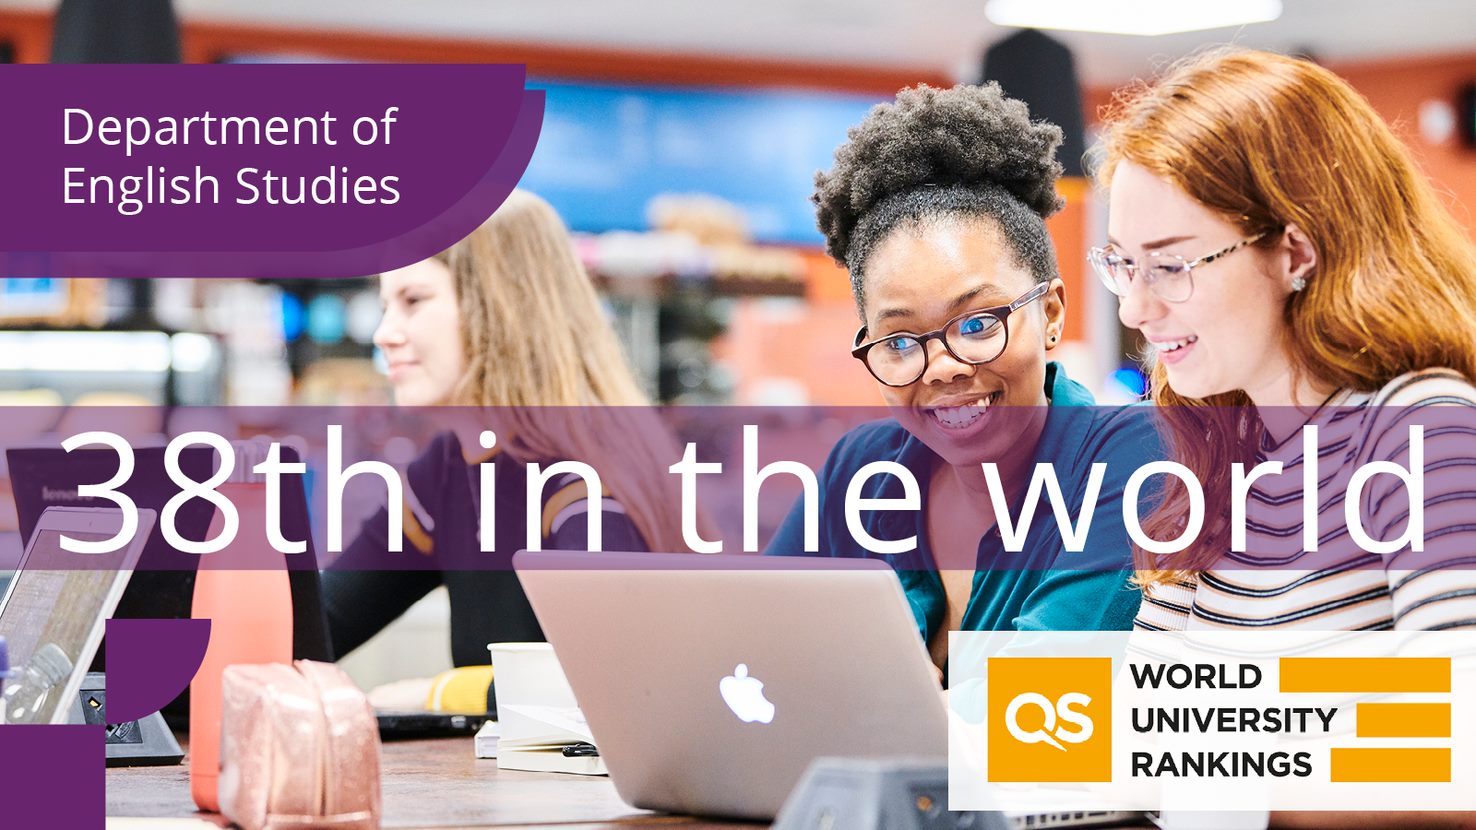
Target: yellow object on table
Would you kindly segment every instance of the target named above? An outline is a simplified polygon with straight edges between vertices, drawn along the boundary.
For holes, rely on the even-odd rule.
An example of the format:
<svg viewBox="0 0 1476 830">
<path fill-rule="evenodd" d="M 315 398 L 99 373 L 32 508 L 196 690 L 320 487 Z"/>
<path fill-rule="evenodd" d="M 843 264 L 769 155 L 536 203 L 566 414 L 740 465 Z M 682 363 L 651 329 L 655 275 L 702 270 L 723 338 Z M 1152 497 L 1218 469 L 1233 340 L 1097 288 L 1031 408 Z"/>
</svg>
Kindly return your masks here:
<svg viewBox="0 0 1476 830">
<path fill-rule="evenodd" d="M 488 689 L 493 679 L 493 669 L 490 665 L 461 667 L 440 673 L 433 678 L 426 702 L 426 708 L 431 711 L 459 713 L 481 713 L 486 711 Z"/>
</svg>

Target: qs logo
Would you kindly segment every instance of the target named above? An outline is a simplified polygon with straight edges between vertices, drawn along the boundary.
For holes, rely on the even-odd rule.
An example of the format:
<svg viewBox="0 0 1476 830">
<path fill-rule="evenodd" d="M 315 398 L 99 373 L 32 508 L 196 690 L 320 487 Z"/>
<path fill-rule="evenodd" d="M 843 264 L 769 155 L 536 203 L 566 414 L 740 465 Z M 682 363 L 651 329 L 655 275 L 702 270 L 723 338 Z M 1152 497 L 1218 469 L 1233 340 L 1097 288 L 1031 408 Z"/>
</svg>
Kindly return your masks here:
<svg viewBox="0 0 1476 830">
<path fill-rule="evenodd" d="M 1107 782 L 1111 780 L 1111 658 L 1015 658 L 988 658 L 988 780 L 996 782 Z"/>
</svg>

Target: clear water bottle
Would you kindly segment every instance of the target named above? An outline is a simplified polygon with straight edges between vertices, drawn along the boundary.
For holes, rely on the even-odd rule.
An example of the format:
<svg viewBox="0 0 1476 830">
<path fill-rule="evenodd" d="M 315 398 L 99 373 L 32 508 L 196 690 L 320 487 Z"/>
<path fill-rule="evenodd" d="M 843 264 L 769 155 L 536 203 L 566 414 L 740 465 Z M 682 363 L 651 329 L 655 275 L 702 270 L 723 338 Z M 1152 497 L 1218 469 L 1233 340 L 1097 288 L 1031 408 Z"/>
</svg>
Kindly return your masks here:
<svg viewBox="0 0 1476 830">
<path fill-rule="evenodd" d="M 25 666 L 15 672 L 3 690 L 4 722 L 12 724 L 45 723 L 49 707 L 55 707 L 56 696 L 62 694 L 62 688 L 71 674 L 73 666 L 71 661 L 57 644 L 48 643 L 35 651 Z"/>
</svg>

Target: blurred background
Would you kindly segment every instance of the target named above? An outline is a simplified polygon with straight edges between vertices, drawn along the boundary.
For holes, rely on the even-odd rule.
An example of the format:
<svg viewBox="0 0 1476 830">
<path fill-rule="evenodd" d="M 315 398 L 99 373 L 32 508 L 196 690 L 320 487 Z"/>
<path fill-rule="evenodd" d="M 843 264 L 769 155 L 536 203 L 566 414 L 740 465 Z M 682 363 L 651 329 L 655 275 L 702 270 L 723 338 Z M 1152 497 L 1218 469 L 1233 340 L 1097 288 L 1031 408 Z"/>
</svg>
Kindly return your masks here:
<svg viewBox="0 0 1476 830">
<path fill-rule="evenodd" d="M 1105 402 L 1133 400 L 1141 391 L 1136 342 L 1117 324 L 1114 299 L 1086 272 L 1085 250 L 1104 236 L 1104 202 L 1084 176 L 1080 157 L 1115 90 L 1202 46 L 1231 42 L 1311 57 L 1345 76 L 1398 129 L 1466 226 L 1476 231 L 1476 5 L 1468 0 L 1250 0 L 1212 3 L 1154 0 L 749 0 L 744 4 L 659 0 L 417 0 L 66 0 L 0 0 L 0 62 L 510 62 L 528 65 L 529 86 L 547 89 L 546 123 L 523 185 L 549 199 L 577 234 L 577 247 L 653 399 L 678 404 L 877 404 L 875 384 L 847 352 L 858 321 L 845 274 L 824 256 L 808 199 L 814 173 L 828 166 L 848 127 L 903 86 L 993 80 L 1066 129 L 1064 211 L 1049 220 L 1070 298 L 1066 345 L 1056 354 Z M 303 281 L 11 279 L 0 274 L 0 404 L 134 403 L 166 405 L 389 403 L 388 387 L 370 339 L 381 313 L 372 278 Z M 443 632 L 399 653 L 403 674 L 436 667 L 445 652 Z M 14 529 L 4 472 L 0 468 L 0 534 Z M 422 612 L 426 627 L 445 625 L 442 612 Z"/>
<path fill-rule="evenodd" d="M 1067 130 L 1065 211 L 1051 220 L 1071 307 L 1062 359 L 1102 397 L 1118 401 L 1138 392 L 1133 343 L 1116 325 L 1113 302 L 1086 274 L 1084 250 L 1102 237 L 1102 203 L 1082 176 L 1080 152 L 1091 143 L 1097 112 L 1114 90 L 1203 45 L 1230 42 L 1311 56 L 1347 77 L 1400 130 L 1467 224 L 1476 201 L 1476 152 L 1471 102 L 1476 74 L 1476 10 L 1468 0 L 1251 0 L 1225 3 L 1085 2 L 1078 0 L 752 0 L 742 5 L 656 0 L 553 0 L 493 3 L 470 0 L 175 0 L 0 0 L 0 61 L 300 61 L 515 62 L 528 64 L 531 85 L 549 91 L 544 133 L 522 184 L 548 198 L 566 219 L 653 398 L 676 403 L 871 404 L 878 401 L 872 382 L 846 352 L 857 322 L 845 277 L 823 254 L 808 198 L 814 171 L 827 167 L 848 126 L 903 86 L 993 79 Z M 386 402 L 388 392 L 369 340 L 379 313 L 371 279 L 303 282 L 7 280 L 0 287 L 0 401 L 141 400 L 161 404 Z"/>
</svg>

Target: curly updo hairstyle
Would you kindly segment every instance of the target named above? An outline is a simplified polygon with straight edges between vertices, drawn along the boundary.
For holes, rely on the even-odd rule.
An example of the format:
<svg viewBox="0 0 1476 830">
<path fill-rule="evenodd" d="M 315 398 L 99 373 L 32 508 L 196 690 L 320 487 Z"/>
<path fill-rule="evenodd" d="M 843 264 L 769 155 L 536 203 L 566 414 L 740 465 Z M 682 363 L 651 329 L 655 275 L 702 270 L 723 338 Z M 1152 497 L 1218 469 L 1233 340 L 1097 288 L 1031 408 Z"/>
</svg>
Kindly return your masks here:
<svg viewBox="0 0 1476 830">
<path fill-rule="evenodd" d="M 1013 250 L 1017 263 L 1043 282 L 1057 276 L 1055 253 L 1043 220 L 1063 206 L 1054 186 L 1063 169 L 1055 154 L 1062 141 L 1062 129 L 1045 121 L 1032 122 L 1024 102 L 1004 96 L 997 82 L 958 86 L 946 90 L 923 85 L 903 90 L 892 104 L 878 104 L 862 121 L 848 131 L 848 140 L 836 150 L 833 169 L 817 173 L 811 199 L 817 207 L 817 224 L 826 238 L 828 254 L 849 270 L 854 295 L 864 318 L 864 277 L 867 260 L 877 244 L 896 229 L 945 219 L 972 218 L 992 222 Z"/>
</svg>

